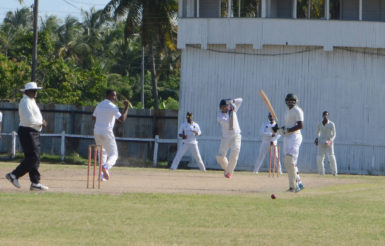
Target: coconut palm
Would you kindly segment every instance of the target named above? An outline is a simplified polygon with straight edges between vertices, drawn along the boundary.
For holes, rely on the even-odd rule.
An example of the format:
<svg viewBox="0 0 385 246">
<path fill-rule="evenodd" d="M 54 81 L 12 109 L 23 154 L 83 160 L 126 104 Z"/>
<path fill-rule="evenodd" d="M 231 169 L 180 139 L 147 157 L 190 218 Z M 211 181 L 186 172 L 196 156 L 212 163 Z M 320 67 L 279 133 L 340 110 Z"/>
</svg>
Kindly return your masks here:
<svg viewBox="0 0 385 246">
<path fill-rule="evenodd" d="M 175 43 L 173 37 L 175 34 L 175 25 L 174 21 L 177 11 L 177 0 L 111 0 L 105 7 L 103 12 L 105 16 L 109 16 L 117 20 L 120 18 L 125 18 L 125 23 L 124 36 L 126 41 L 134 36 L 134 34 L 139 33 L 141 38 L 142 46 L 146 48 L 148 54 L 151 60 L 151 76 L 154 101 L 154 108 L 159 109 L 156 61 L 156 57 L 161 57 L 161 53 L 167 49 L 175 50 Z"/>
<path fill-rule="evenodd" d="M 90 46 L 86 43 L 82 41 L 82 27 L 81 23 L 79 23 L 77 19 L 70 16 L 67 16 L 64 22 L 64 24 L 59 27 L 58 32 L 59 42 L 58 53 L 59 57 L 62 57 L 66 59 L 71 59 L 76 62 L 79 62 L 83 56 L 91 51 Z"/>
</svg>

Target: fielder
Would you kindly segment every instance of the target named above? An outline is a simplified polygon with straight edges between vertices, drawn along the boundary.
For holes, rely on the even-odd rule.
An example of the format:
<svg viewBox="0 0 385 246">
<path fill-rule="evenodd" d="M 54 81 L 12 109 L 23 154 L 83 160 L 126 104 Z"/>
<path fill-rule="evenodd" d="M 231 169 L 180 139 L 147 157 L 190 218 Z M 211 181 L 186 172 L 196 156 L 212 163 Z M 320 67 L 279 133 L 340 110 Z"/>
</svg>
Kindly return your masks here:
<svg viewBox="0 0 385 246">
<path fill-rule="evenodd" d="M 329 113 L 325 110 L 322 115 L 324 120 L 318 125 L 317 130 L 317 137 L 315 140 L 315 145 L 318 146 L 318 150 L 316 159 L 317 163 L 318 170 L 320 175 L 325 175 L 324 163 L 325 155 L 326 154 L 328 158 L 330 165 L 331 170 L 333 175 L 336 176 L 338 172 L 337 169 L 336 159 L 334 153 L 334 140 L 336 136 L 335 124 L 329 120 Z"/>
<path fill-rule="evenodd" d="M 201 135 L 201 131 L 199 125 L 193 121 L 193 116 L 191 112 L 188 112 L 186 116 L 187 122 L 182 123 L 177 134 L 183 139 L 181 148 L 179 148 L 170 168 L 172 170 L 177 170 L 178 166 L 181 159 L 188 149 L 190 150 L 199 167 L 202 172 L 207 171 L 201 157 L 198 146 L 198 143 L 196 137 Z"/>
<path fill-rule="evenodd" d="M 94 135 L 95 141 L 97 145 L 102 145 L 103 149 L 102 171 L 102 175 L 101 180 L 104 181 L 110 179 L 110 175 L 108 170 L 112 168 L 115 164 L 118 158 L 118 150 L 113 131 L 114 126 L 116 120 L 122 123 L 126 120 L 128 112 L 129 103 L 127 100 L 123 101 L 125 107 L 122 115 L 120 112 L 118 107 L 114 104 L 117 100 L 117 96 L 116 91 L 112 90 L 107 90 L 106 95 L 106 99 L 98 104 L 95 109 L 93 113 L 93 118 L 95 121 L 94 131 Z"/>
<path fill-rule="evenodd" d="M 241 98 L 234 99 L 224 99 L 220 101 L 220 112 L 218 113 L 217 120 L 221 126 L 222 134 L 221 142 L 218 155 L 216 159 L 224 171 L 224 176 L 227 178 L 231 178 L 237 163 L 238 158 L 241 146 L 241 130 L 238 123 L 237 112 L 242 103 L 243 99 Z M 226 156 L 229 149 L 230 149 L 229 161 Z"/>
<path fill-rule="evenodd" d="M 279 172 L 281 174 L 282 174 L 280 161 L 278 158 L 278 155 L 277 141 L 280 137 L 279 133 L 274 133 L 272 129 L 276 124 L 276 123 L 269 112 L 268 117 L 268 121 L 267 121 L 261 125 L 260 132 L 259 131 L 261 138 L 262 136 L 262 141 L 260 146 L 259 153 L 258 157 L 255 163 L 253 172 L 257 174 L 258 174 L 260 168 L 264 160 L 266 155 L 269 151 L 272 145 L 275 150 L 275 156 L 278 160 Z"/>
<path fill-rule="evenodd" d="M 299 153 L 300 146 L 302 142 L 301 128 L 303 128 L 304 116 L 302 109 L 297 105 L 298 97 L 294 94 L 291 93 L 286 96 L 285 100 L 288 110 L 286 111 L 284 120 L 285 124 L 279 131 L 283 136 L 283 141 L 284 163 L 286 169 L 288 174 L 289 186 L 289 192 L 298 192 L 304 188 L 300 178 L 297 165 L 297 161 Z M 277 125 L 273 129 L 275 133 L 279 130 Z"/>
</svg>

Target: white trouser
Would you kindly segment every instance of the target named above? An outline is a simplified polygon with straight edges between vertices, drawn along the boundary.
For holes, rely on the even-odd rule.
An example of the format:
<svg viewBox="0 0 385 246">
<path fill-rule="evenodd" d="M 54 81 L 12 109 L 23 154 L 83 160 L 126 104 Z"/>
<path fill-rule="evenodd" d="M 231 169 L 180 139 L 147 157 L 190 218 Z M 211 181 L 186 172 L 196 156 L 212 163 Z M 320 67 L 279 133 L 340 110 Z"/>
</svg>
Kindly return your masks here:
<svg viewBox="0 0 385 246">
<path fill-rule="evenodd" d="M 118 150 L 117 146 L 113 132 L 105 132 L 103 133 L 94 133 L 94 135 L 95 141 L 97 145 L 102 145 L 103 149 L 103 158 L 102 162 L 105 168 L 109 169 L 113 166 L 114 166 L 118 158 Z"/>
<path fill-rule="evenodd" d="M 261 166 L 262 165 L 266 155 L 269 152 L 270 148 L 271 141 L 267 141 L 263 140 L 261 144 L 259 150 L 259 154 L 257 159 L 255 163 L 253 172 L 259 172 L 259 170 Z M 278 159 L 278 149 L 276 145 L 274 145 L 275 151 L 275 158 Z M 282 173 L 281 169 L 281 165 L 280 160 L 278 160 L 279 166 L 279 172 Z M 272 153 L 273 152 L 271 155 L 272 160 L 273 162 L 274 156 L 273 157 L 274 149 L 272 149 Z"/>
<path fill-rule="evenodd" d="M 296 165 L 299 153 L 300 146 L 302 142 L 302 135 L 297 133 L 293 133 L 295 134 L 288 134 L 284 135 L 283 140 L 283 150 L 284 156 L 289 155 L 290 155 L 293 157 Z"/>
<path fill-rule="evenodd" d="M 319 174 L 323 175 L 325 174 L 324 163 L 325 155 L 327 155 L 330 165 L 331 170 L 333 175 L 335 175 L 338 173 L 337 168 L 336 159 L 334 153 L 334 146 L 332 143 L 331 145 L 327 144 L 318 144 L 318 151 L 316 161 L 317 159 L 317 165 Z"/>
<path fill-rule="evenodd" d="M 297 133 L 293 133 L 295 134 L 286 134 L 283 138 L 284 164 L 288 174 L 289 186 L 290 188 L 294 190 L 297 188 L 297 183 L 301 182 L 297 165 L 297 161 L 299 153 L 300 146 L 302 142 L 302 135 Z"/>
<path fill-rule="evenodd" d="M 199 167 L 201 171 L 205 171 L 206 170 L 199 151 L 198 144 L 196 143 L 182 143 L 180 147 L 181 148 L 179 148 L 170 168 L 174 170 L 177 169 L 181 159 L 188 149 L 189 150 L 190 150 Z"/>
<path fill-rule="evenodd" d="M 241 136 L 242 135 L 238 134 L 237 135 L 227 138 L 223 138 L 222 137 L 218 155 L 216 158 L 218 162 L 224 170 L 227 175 L 229 173 L 232 174 L 236 166 L 238 159 L 240 151 L 241 145 Z M 229 159 L 228 161 L 226 156 L 229 149 L 230 149 L 230 154 Z"/>
</svg>

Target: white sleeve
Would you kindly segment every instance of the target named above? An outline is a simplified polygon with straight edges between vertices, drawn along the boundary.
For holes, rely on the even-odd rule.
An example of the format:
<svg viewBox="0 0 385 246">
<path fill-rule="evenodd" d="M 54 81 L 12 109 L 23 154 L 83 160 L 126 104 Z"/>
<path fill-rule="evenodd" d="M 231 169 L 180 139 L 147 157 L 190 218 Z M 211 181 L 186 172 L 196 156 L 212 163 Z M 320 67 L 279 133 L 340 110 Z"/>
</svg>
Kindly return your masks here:
<svg viewBox="0 0 385 246">
<path fill-rule="evenodd" d="M 0 114 L 0 124 L 2 121 L 3 115 L 1 111 Z"/>
<path fill-rule="evenodd" d="M 217 119 L 218 123 L 224 123 L 228 121 L 229 120 L 225 118 L 225 116 L 224 118 L 222 114 L 218 114 Z"/>
<path fill-rule="evenodd" d="M 179 128 L 178 133 L 178 135 L 183 133 L 183 128 L 184 124 L 182 123 Z"/>
<path fill-rule="evenodd" d="M 331 139 L 330 140 L 334 141 L 334 140 L 336 136 L 335 124 L 333 122 L 332 124 L 332 128 Z"/>
<path fill-rule="evenodd" d="M 234 111 L 237 112 L 243 101 L 243 99 L 241 98 L 235 98 L 237 99 L 233 99 L 234 103 L 236 107 L 235 107 Z"/>
<path fill-rule="evenodd" d="M 198 134 L 198 136 L 201 135 L 201 131 L 200 126 L 196 123 L 197 130 Z"/>
<path fill-rule="evenodd" d="M 121 116 L 121 114 L 118 107 L 115 107 L 114 110 L 114 116 L 117 118 L 115 119 L 119 119 Z"/>
<path fill-rule="evenodd" d="M 263 136 L 272 136 L 272 132 L 269 130 L 269 127 L 266 127 L 266 124 L 262 124 L 261 128 L 260 129 L 260 135 Z"/>
<path fill-rule="evenodd" d="M 98 110 L 98 106 L 100 105 L 97 105 L 94 110 L 93 113 L 93 117 L 97 117 Z"/>
<path fill-rule="evenodd" d="M 320 136 L 320 125 L 318 125 L 317 128 L 317 135 L 316 133 L 318 139 Z"/>
<path fill-rule="evenodd" d="M 298 110 L 296 112 L 296 117 L 297 121 L 296 119 L 297 123 L 298 121 L 302 121 L 303 123 L 304 119 L 304 114 L 302 110 L 303 109 L 298 108 Z"/>
</svg>

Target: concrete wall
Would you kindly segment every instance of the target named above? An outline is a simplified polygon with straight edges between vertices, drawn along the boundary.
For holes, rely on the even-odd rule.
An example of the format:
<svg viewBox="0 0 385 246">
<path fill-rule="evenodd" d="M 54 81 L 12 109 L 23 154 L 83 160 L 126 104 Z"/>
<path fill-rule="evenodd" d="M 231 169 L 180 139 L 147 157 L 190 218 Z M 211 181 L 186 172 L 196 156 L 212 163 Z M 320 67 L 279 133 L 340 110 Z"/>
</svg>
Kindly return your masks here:
<svg viewBox="0 0 385 246">
<path fill-rule="evenodd" d="M 177 137 L 177 111 L 171 110 L 161 110 L 157 111 L 151 110 L 140 110 L 130 109 L 128 117 L 124 124 L 116 123 L 114 131 L 116 137 L 153 138 L 153 132 L 156 131 L 161 138 L 174 139 Z M 48 121 L 48 127 L 43 131 L 46 133 L 60 133 L 64 130 L 69 134 L 93 135 L 93 128 L 94 124 L 92 117 L 93 107 L 78 107 L 71 105 L 40 105 L 43 116 Z M 153 150 L 153 143 L 147 143 L 125 142 L 118 141 L 118 145 L 120 156 L 118 163 L 123 164 L 129 164 L 130 159 L 152 160 Z M 18 129 L 19 119 L 17 108 L 17 104 L 11 103 L 0 103 L 0 109 L 3 113 L 3 132 L 9 133 Z M 79 153 L 86 158 L 88 147 L 93 141 L 89 140 L 70 138 L 66 138 L 66 155 L 74 152 Z M 56 154 L 60 154 L 60 138 L 46 137 L 41 137 L 42 153 Z M 176 151 L 176 144 L 159 144 L 159 161 L 172 161 Z M 0 141 L 0 153 L 10 152 L 11 146 L 11 137 L 5 136 Z M 153 117 L 154 113 L 157 117 L 156 125 L 154 125 Z M 19 151 L 23 151 L 19 145 Z"/>
<path fill-rule="evenodd" d="M 266 45 L 316 46 L 324 47 L 325 50 L 330 50 L 334 47 L 342 47 L 381 48 L 385 48 L 385 23 L 375 22 L 351 21 L 319 20 L 289 19 L 248 18 L 223 18 L 209 19 L 179 19 L 178 24 L 178 48 L 184 49 L 187 44 L 197 44 L 204 48 L 211 44 L 225 44 L 228 49 L 234 49 L 237 45 L 248 44 L 252 45 L 255 49 L 259 49 Z"/>
<path fill-rule="evenodd" d="M 186 111 L 195 112 L 195 120 L 200 124 L 203 134 L 199 141 L 199 145 L 203 160 L 209 168 L 220 168 L 214 159 L 219 147 L 221 133 L 216 118 L 220 99 L 225 98 L 244 97 L 244 102 L 239 111 L 239 119 L 243 137 L 238 169 L 251 170 L 258 154 L 259 142 L 258 130 L 266 118 L 267 110 L 258 94 L 258 89 L 265 89 L 281 121 L 286 108 L 283 97 L 291 91 L 297 94 L 305 114 L 304 138 L 299 159 L 299 166 L 302 172 L 316 172 L 316 149 L 313 143 L 317 124 L 322 120 L 321 115 L 324 110 L 330 111 L 330 119 L 336 123 L 337 133 L 335 148 L 338 165 L 341 173 L 370 174 L 385 174 L 385 146 L 383 141 L 385 109 L 383 103 L 385 68 L 384 50 L 335 48 L 333 52 L 305 47 L 277 46 L 266 46 L 261 50 L 254 50 L 250 45 L 239 46 L 234 50 L 229 50 L 223 45 L 210 45 L 207 50 L 187 46 L 182 53 L 179 119 L 182 119 Z"/>
</svg>

